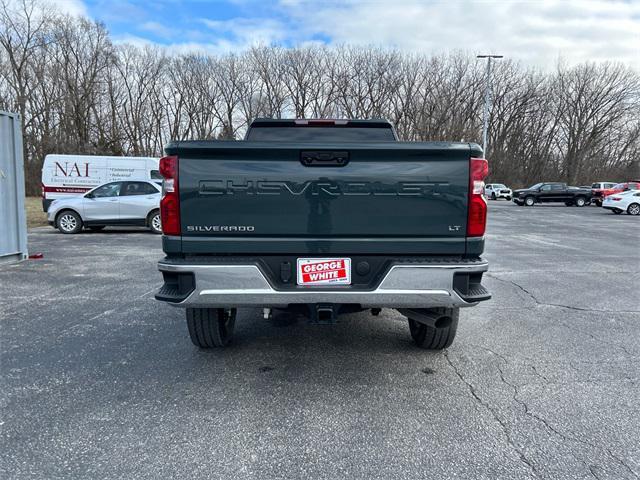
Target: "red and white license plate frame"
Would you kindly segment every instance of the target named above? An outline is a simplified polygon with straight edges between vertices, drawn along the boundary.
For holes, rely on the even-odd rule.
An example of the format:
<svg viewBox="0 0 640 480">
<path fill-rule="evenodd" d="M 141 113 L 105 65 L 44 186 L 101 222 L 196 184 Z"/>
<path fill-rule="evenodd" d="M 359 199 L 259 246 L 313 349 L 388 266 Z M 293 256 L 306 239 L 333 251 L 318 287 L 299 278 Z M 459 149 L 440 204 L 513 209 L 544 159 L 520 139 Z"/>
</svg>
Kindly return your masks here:
<svg viewBox="0 0 640 480">
<path fill-rule="evenodd" d="M 351 258 L 297 258 L 297 284 L 302 286 L 319 285 L 351 285 Z"/>
</svg>

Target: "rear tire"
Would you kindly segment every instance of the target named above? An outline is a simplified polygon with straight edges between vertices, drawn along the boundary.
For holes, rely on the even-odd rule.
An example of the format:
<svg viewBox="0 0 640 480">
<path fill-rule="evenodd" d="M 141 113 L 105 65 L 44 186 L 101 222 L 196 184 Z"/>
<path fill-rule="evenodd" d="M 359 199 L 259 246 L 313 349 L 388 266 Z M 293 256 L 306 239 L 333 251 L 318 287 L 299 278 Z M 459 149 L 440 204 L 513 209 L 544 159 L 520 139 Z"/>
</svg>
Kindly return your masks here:
<svg viewBox="0 0 640 480">
<path fill-rule="evenodd" d="M 583 197 L 577 197 L 575 200 L 575 205 L 578 207 L 584 207 L 586 204 L 586 199 Z"/>
<path fill-rule="evenodd" d="M 529 196 L 525 198 L 524 203 L 527 206 L 533 206 L 535 203 L 535 198 L 531 196 Z"/>
<path fill-rule="evenodd" d="M 640 215 L 640 204 L 634 203 L 633 203 L 629 205 L 627 209 L 627 213 L 630 215 L 634 215 L 635 216 Z"/>
<path fill-rule="evenodd" d="M 567 201 L 566 203 L 565 201 L 565 206 L 572 206 L 573 204 L 573 202 L 571 202 Z"/>
<path fill-rule="evenodd" d="M 225 347 L 230 343 L 234 331 L 236 315 L 236 309 L 210 308 L 189 308 L 186 310 L 187 324 L 192 343 L 200 348 L 206 348 Z"/>
<path fill-rule="evenodd" d="M 90 226 L 89 229 L 93 232 L 98 232 L 102 231 L 105 227 L 106 226 Z"/>
<path fill-rule="evenodd" d="M 495 201 L 496 200 L 496 196 L 495 192 L 492 192 L 491 197 L 491 199 Z"/>
<path fill-rule="evenodd" d="M 421 348 L 431 350 L 442 350 L 449 347 L 454 340 L 457 330 L 459 315 L 459 308 L 449 309 L 436 309 L 450 316 L 452 320 L 448 326 L 441 328 L 433 327 L 420 323 L 408 317 L 409 330 L 414 343 Z"/>
<path fill-rule="evenodd" d="M 613 213 L 618 215 L 622 213 L 622 210 L 617 209 L 613 209 L 612 211 Z"/>
<path fill-rule="evenodd" d="M 57 215 L 56 224 L 60 232 L 64 234 L 75 234 L 81 231 L 83 227 L 83 223 L 79 214 L 71 210 L 66 210 Z"/>
</svg>

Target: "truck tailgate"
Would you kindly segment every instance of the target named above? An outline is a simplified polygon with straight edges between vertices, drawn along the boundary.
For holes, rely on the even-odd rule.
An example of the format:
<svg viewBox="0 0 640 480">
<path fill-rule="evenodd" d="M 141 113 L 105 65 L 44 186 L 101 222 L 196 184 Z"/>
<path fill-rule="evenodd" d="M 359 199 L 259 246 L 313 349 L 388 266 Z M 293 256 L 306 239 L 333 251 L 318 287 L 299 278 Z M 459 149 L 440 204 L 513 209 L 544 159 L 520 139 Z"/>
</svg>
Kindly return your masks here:
<svg viewBox="0 0 640 480">
<path fill-rule="evenodd" d="M 368 143 L 305 144 L 262 142 L 180 142 L 167 146 L 167 154 L 178 156 L 182 251 L 186 253 L 242 253 L 246 254 L 291 253 L 449 254 L 464 254 L 469 181 L 469 158 L 482 154 L 469 144 L 398 142 Z"/>
</svg>

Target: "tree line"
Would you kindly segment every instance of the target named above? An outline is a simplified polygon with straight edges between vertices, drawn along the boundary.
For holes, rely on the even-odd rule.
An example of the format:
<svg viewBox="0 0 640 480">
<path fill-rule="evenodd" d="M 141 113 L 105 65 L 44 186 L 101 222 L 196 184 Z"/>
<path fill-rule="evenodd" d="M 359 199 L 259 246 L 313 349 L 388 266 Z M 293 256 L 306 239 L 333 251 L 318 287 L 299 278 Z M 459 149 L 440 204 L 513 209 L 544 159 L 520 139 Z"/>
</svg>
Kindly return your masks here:
<svg viewBox="0 0 640 480">
<path fill-rule="evenodd" d="M 170 139 L 241 139 L 250 121 L 258 117 L 289 118 L 386 118 L 394 124 L 402 141 L 440 140 L 481 143 L 486 64 L 463 52 L 435 55 L 408 53 L 396 50 L 356 46 L 255 46 L 243 52 L 223 54 L 171 54 L 159 47 L 114 44 L 104 24 L 86 18 L 63 15 L 33 0 L 9 3 L 0 0 L 0 109 L 18 112 L 22 115 L 27 193 L 38 194 L 43 157 L 49 153 L 161 156 L 163 147 Z M 551 71 L 541 71 L 507 59 L 494 63 L 487 157 L 491 168 L 490 180 L 515 186 L 557 180 L 579 185 L 597 180 L 619 180 L 640 177 L 640 73 L 617 62 L 559 65 Z"/>
</svg>

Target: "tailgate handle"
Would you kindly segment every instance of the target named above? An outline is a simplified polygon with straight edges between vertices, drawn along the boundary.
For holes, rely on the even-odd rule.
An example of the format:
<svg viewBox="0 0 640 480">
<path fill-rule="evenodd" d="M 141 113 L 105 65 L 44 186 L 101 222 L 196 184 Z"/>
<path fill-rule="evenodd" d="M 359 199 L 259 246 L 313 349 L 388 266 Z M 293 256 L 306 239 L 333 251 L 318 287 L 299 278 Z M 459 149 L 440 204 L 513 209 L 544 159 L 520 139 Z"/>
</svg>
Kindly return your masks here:
<svg viewBox="0 0 640 480">
<path fill-rule="evenodd" d="M 338 166 L 338 167 L 346 165 L 349 160 L 349 152 L 345 151 L 302 151 L 300 154 L 300 160 L 303 165 L 308 166 L 333 167 Z"/>
</svg>

